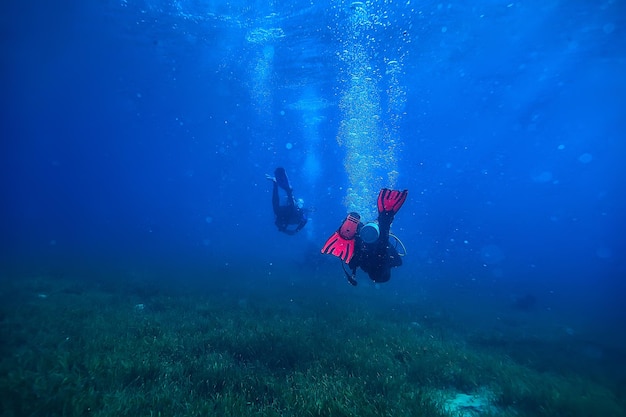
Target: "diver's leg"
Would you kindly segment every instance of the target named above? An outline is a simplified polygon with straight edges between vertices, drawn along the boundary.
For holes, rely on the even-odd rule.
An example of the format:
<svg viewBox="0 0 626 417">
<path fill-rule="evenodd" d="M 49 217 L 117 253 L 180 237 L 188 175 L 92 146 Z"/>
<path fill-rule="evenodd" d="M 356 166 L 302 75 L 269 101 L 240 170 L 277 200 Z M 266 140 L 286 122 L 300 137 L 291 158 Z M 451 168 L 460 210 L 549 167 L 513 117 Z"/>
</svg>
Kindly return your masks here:
<svg viewBox="0 0 626 417">
<path fill-rule="evenodd" d="M 286 190 L 287 198 L 287 205 L 292 207 L 295 208 L 295 199 L 293 196 L 293 190 L 294 189 L 290 188 Z"/>
<path fill-rule="evenodd" d="M 393 213 L 387 212 L 379 213 L 378 220 L 379 234 L 379 238 L 377 243 L 378 249 L 382 254 L 382 251 L 386 252 L 389 243 L 389 239 L 390 227 L 394 217 Z"/>
<path fill-rule="evenodd" d="M 275 213 L 278 217 L 280 208 L 279 199 L 279 195 L 278 186 L 275 180 L 273 183 L 272 204 L 274 213 Z"/>
<path fill-rule="evenodd" d="M 389 256 L 389 238 L 390 228 L 394 215 L 390 212 L 379 213 L 378 219 L 379 233 L 379 238 L 377 242 L 374 255 L 373 255 L 376 263 L 374 268 L 368 273 L 371 279 L 375 282 L 380 283 L 389 281 L 391 274 L 391 267 L 395 266 L 393 258 Z"/>
</svg>

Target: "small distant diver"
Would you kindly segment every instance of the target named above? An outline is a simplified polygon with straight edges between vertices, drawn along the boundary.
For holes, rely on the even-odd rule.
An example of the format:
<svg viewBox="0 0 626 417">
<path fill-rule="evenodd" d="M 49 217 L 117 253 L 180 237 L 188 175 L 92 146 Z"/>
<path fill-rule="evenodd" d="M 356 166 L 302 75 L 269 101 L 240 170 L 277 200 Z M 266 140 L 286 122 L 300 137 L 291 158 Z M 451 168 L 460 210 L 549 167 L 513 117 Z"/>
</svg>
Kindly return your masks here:
<svg viewBox="0 0 626 417">
<path fill-rule="evenodd" d="M 293 235 L 300 231 L 306 224 L 308 220 L 308 211 L 304 206 L 304 201 L 301 199 L 295 199 L 293 195 L 293 190 L 290 184 L 284 168 L 280 167 L 275 169 L 273 177 L 266 173 L 266 179 L 273 181 L 272 204 L 274 213 L 276 218 L 275 223 L 279 231 L 289 235 Z M 281 196 L 284 192 L 283 199 L 285 204 L 281 205 Z"/>
<path fill-rule="evenodd" d="M 381 283 L 389 281 L 391 274 L 391 268 L 401 266 L 402 262 L 401 257 L 405 255 L 406 251 L 401 241 L 389 231 L 395 215 L 402 206 L 408 196 L 408 190 L 399 191 L 383 188 L 379 194 L 377 203 L 378 211 L 378 217 L 377 222 L 370 222 L 363 224 L 358 213 L 350 212 L 339 228 L 326 242 L 321 250 L 322 254 L 332 254 L 348 264 L 351 274 L 347 272 L 343 263 L 344 272 L 350 285 L 357 286 L 356 273 L 358 267 L 365 271 L 375 283 Z M 402 249 L 402 253 L 397 252 L 398 243 Z M 394 239 L 394 243 L 390 243 L 390 237 Z"/>
</svg>

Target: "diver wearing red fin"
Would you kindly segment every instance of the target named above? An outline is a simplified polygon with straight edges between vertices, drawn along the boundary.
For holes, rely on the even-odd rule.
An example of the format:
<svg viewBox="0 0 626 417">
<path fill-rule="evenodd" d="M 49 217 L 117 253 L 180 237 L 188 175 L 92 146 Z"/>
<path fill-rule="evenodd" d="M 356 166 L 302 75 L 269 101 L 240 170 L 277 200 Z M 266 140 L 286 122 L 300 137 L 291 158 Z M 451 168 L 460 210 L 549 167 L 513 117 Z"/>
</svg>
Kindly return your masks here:
<svg viewBox="0 0 626 417">
<path fill-rule="evenodd" d="M 343 268 L 351 285 L 357 285 L 356 276 L 356 271 L 358 267 L 364 270 L 375 283 L 385 282 L 390 279 L 392 267 L 396 267 L 402 264 L 401 256 L 393 245 L 389 243 L 390 233 L 390 227 L 395 215 L 405 202 L 408 195 L 408 190 L 400 191 L 382 188 L 377 199 L 378 217 L 378 222 L 360 223 L 360 216 L 356 213 L 350 213 L 339 228 L 327 241 L 320 252 L 327 254 L 331 254 L 338 257 L 346 263 L 352 271 L 351 275 Z"/>
</svg>

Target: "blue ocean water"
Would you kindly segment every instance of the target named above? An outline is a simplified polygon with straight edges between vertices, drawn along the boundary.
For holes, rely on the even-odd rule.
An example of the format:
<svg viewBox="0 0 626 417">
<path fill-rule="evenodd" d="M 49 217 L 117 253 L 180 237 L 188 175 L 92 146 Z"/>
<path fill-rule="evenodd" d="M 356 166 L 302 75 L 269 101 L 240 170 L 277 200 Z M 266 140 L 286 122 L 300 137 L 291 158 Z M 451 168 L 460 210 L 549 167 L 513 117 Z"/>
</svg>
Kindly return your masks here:
<svg viewBox="0 0 626 417">
<path fill-rule="evenodd" d="M 626 251 L 626 164 L 626 7 L 622 1 L 431 2 L 399 1 L 136 1 L 132 0 L 47 2 L 28 0 L 0 5 L 2 65 L 0 272 L 5 277 L 44 274 L 92 277 L 136 271 L 177 281 L 225 279 L 217 271 L 233 271 L 269 292 L 294 285 L 316 290 L 332 303 L 370 291 L 385 300 L 435 301 L 442 310 L 470 312 L 483 320 L 495 319 L 508 305 L 547 314 L 565 334 L 585 332 L 605 345 L 624 347 Z M 409 188 L 410 196 L 392 226 L 409 251 L 389 283 L 375 286 L 360 272 L 360 286 L 351 291 L 336 259 L 318 251 L 351 209 L 371 218 L 380 187 Z M 271 184 L 264 178 L 278 166 L 285 167 L 297 196 L 313 209 L 308 225 L 294 237 L 277 232 L 271 206 Z"/>
</svg>

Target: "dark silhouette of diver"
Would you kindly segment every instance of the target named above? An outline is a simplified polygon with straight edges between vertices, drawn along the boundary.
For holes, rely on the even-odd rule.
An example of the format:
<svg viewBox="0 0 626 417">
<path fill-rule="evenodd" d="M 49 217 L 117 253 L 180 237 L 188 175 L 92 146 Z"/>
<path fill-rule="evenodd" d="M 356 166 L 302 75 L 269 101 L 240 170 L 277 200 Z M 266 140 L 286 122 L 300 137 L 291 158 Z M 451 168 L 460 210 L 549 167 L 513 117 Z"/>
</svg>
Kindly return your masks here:
<svg viewBox="0 0 626 417">
<path fill-rule="evenodd" d="M 275 169 L 274 177 L 266 174 L 266 178 L 273 182 L 272 204 L 274 213 L 276 218 L 275 223 L 279 231 L 290 235 L 294 235 L 304 227 L 308 220 L 308 210 L 302 206 L 304 203 L 302 199 L 296 200 L 293 196 L 293 190 L 289 182 L 284 168 L 279 167 Z M 286 194 L 286 204 L 280 205 L 280 189 Z"/>
<path fill-rule="evenodd" d="M 391 273 L 391 268 L 401 266 L 402 262 L 401 256 L 396 247 L 397 243 L 402 243 L 389 232 L 395 215 L 402 206 L 408 195 L 408 190 L 398 191 L 384 188 L 380 191 L 377 204 L 378 208 L 378 217 L 377 222 L 370 222 L 364 225 L 360 220 L 360 215 L 354 212 L 350 213 L 339 228 L 327 241 L 321 250 L 322 253 L 337 256 L 347 264 L 352 274 L 343 269 L 351 285 L 357 285 L 356 272 L 358 267 L 365 271 L 374 282 L 379 283 L 390 281 Z M 390 244 L 390 235 L 396 239 L 396 245 Z"/>
</svg>

